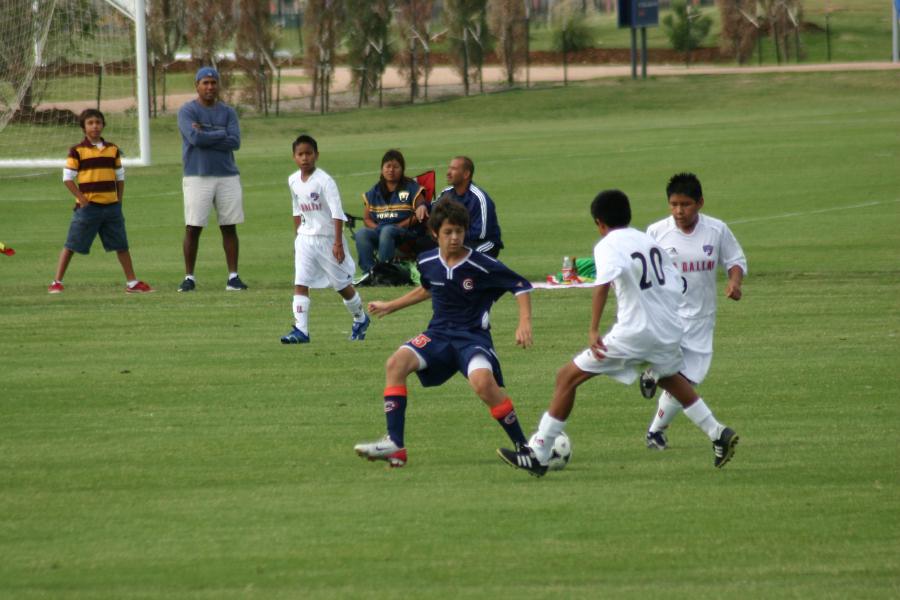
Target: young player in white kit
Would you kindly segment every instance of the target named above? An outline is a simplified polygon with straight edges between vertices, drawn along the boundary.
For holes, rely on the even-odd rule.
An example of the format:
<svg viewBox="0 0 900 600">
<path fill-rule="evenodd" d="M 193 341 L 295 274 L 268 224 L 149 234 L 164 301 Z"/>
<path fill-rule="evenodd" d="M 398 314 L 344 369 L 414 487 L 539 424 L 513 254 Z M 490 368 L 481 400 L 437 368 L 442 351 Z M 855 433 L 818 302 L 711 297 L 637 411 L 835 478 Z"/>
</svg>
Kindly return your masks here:
<svg viewBox="0 0 900 600">
<path fill-rule="evenodd" d="M 725 222 L 699 213 L 704 204 L 702 185 L 693 173 L 681 173 L 672 176 L 665 191 L 672 216 L 648 226 L 647 232 L 670 256 L 684 281 L 684 292 L 681 297 L 678 312 L 684 323 L 684 335 L 680 344 L 686 367 L 680 372 L 695 386 L 703 382 L 711 364 L 716 313 L 716 279 L 719 266 L 726 271 L 728 279 L 724 292 L 725 297 L 736 301 L 741 299 L 743 279 L 747 272 L 747 263 L 743 250 Z M 667 440 L 664 431 L 682 409 L 680 403 L 666 391 L 659 398 L 657 409 L 646 436 L 647 448 L 662 450 L 667 448 Z M 652 399 L 657 385 L 651 374 L 645 372 L 641 377 L 641 393 Z"/>
<path fill-rule="evenodd" d="M 332 287 L 342 297 L 345 306 L 353 318 L 350 340 L 364 340 L 370 321 L 364 310 L 362 300 L 351 283 L 356 264 L 347 250 L 348 246 L 343 235 L 343 225 L 346 220 L 337 186 L 332 177 L 315 165 L 319 155 L 317 143 L 311 136 L 301 135 L 292 143 L 293 159 L 300 169 L 290 176 L 288 182 L 292 197 L 294 222 L 297 234 L 295 240 L 295 292 L 293 302 L 295 324 L 290 332 L 280 338 L 283 344 L 309 343 L 310 339 L 309 328 L 309 313 L 310 307 L 309 288 Z"/>
<path fill-rule="evenodd" d="M 557 374 L 554 396 L 529 446 L 515 450 L 500 448 L 497 453 L 506 463 L 540 477 L 546 473 L 555 439 L 563 430 L 574 405 L 576 388 L 600 373 L 626 384 L 634 382 L 644 364 L 649 364 L 661 387 L 673 395 L 685 408 L 685 413 L 713 442 L 715 468 L 724 466 L 733 455 L 739 435 L 719 422 L 680 371 L 684 366 L 680 345 L 684 328 L 677 312 L 682 286 L 680 274 L 664 251 L 646 234 L 630 227 L 631 211 L 627 196 L 619 190 L 606 190 L 597 195 L 591 206 L 591 212 L 602 238 L 595 247 L 594 255 L 597 271 L 589 336 L 590 347 L 561 368 Z M 617 303 L 617 319 L 611 330 L 603 337 L 599 336 L 599 326 L 610 288 L 614 284 Z"/>
</svg>

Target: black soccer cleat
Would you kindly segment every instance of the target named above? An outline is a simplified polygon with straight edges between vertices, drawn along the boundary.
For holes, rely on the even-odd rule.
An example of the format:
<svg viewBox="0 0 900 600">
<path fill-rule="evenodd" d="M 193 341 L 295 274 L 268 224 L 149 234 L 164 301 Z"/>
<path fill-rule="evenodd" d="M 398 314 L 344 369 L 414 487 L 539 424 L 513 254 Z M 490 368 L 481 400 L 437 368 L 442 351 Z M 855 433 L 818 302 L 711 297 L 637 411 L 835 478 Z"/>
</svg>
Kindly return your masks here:
<svg viewBox="0 0 900 600">
<path fill-rule="evenodd" d="M 226 286 L 226 291 L 243 291 L 248 289 L 248 286 L 237 276 L 228 279 Z"/>
<path fill-rule="evenodd" d="M 657 381 L 652 376 L 649 370 L 645 370 L 640 376 L 639 385 L 640 392 L 643 397 L 647 399 L 651 399 L 655 396 L 657 389 Z"/>
<path fill-rule="evenodd" d="M 645 438 L 645 442 L 648 449 L 662 451 L 667 449 L 667 439 L 663 431 L 655 432 L 648 431 Z"/>
<path fill-rule="evenodd" d="M 713 442 L 713 447 L 715 456 L 714 465 L 717 468 L 721 468 L 730 461 L 734 454 L 736 446 L 739 440 L 739 436 L 731 429 L 726 427 L 722 432 L 717 440 Z"/>
<path fill-rule="evenodd" d="M 548 466 L 540 464 L 531 449 L 526 446 L 517 451 L 504 448 L 497 449 L 497 453 L 500 458 L 509 465 L 515 468 L 525 470 L 531 475 L 537 477 L 541 477 L 548 471 Z"/>
</svg>

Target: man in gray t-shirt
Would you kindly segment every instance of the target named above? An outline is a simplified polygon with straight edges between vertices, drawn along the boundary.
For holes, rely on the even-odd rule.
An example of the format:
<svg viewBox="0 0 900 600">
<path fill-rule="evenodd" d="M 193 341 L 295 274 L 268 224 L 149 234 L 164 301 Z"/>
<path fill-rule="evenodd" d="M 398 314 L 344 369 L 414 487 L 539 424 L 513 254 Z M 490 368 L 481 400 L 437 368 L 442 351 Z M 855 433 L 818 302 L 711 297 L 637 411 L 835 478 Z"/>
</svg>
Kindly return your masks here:
<svg viewBox="0 0 900 600">
<path fill-rule="evenodd" d="M 239 242 L 235 225 L 244 222 L 241 183 L 233 152 L 240 147 L 240 132 L 237 115 L 233 108 L 219 101 L 219 74 L 213 67 L 203 67 L 197 71 L 195 79 L 198 98 L 182 106 L 178 113 L 178 124 L 182 139 L 184 211 L 186 227 L 183 248 L 185 264 L 185 277 L 178 289 L 179 293 L 195 290 L 194 270 L 201 232 L 208 223 L 210 211 L 214 206 L 222 236 L 228 270 L 227 291 L 238 291 L 248 289 L 238 275 Z"/>
</svg>

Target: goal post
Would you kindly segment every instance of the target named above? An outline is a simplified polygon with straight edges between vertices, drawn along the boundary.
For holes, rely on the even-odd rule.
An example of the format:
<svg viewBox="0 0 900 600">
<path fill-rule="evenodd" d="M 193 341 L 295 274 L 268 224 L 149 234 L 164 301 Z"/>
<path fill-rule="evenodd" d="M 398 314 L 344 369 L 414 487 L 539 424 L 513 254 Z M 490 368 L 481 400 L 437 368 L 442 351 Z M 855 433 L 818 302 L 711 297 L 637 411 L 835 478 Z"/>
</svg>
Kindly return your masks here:
<svg viewBox="0 0 900 600">
<path fill-rule="evenodd" d="M 0 168 L 33 168 L 62 167 L 69 148 L 83 137 L 76 116 L 85 108 L 99 108 L 107 119 L 103 137 L 119 145 L 126 166 L 149 166 L 151 155 L 146 0 L 3 0 L 8 7 L 0 15 Z"/>
</svg>

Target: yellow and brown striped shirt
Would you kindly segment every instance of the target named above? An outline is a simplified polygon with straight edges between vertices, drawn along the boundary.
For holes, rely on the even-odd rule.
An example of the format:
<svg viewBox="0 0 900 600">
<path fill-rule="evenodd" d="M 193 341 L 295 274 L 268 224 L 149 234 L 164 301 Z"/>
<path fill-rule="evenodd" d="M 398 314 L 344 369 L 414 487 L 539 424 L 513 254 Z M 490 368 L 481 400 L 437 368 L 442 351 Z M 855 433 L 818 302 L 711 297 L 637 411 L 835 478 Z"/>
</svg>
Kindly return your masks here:
<svg viewBox="0 0 900 600">
<path fill-rule="evenodd" d="M 100 204 L 112 204 L 118 202 L 116 178 L 116 171 L 122 167 L 121 157 L 119 149 L 116 145 L 102 140 L 102 147 L 94 146 L 86 137 L 81 143 L 70 148 L 66 163 L 65 168 L 77 172 L 77 182 L 80 190 L 90 202 Z"/>
</svg>

